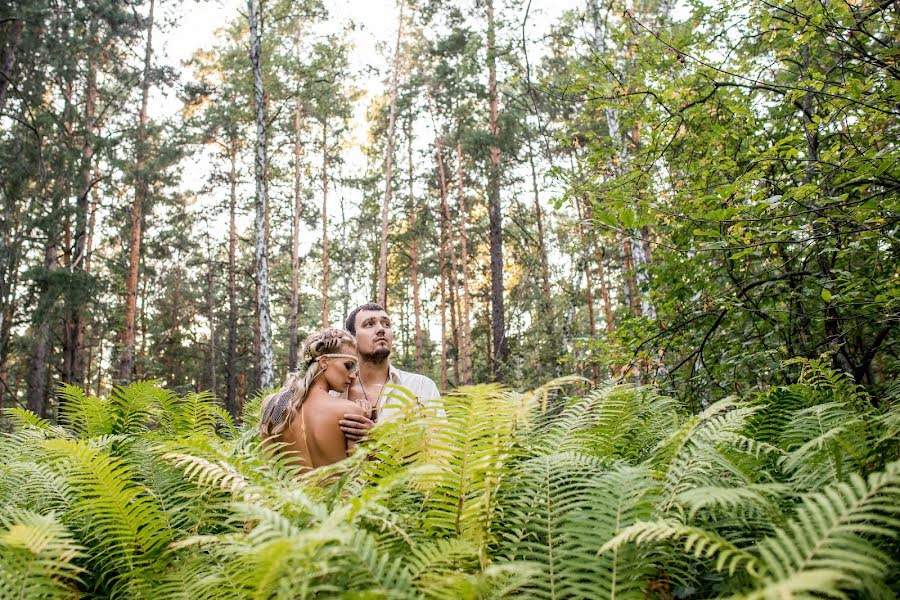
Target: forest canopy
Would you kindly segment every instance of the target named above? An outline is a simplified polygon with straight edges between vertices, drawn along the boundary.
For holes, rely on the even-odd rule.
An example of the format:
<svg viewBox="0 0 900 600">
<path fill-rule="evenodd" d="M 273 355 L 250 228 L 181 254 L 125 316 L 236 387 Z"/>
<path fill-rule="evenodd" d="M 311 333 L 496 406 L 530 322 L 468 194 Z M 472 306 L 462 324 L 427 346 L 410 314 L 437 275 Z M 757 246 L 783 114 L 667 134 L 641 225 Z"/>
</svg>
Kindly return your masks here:
<svg viewBox="0 0 900 600">
<path fill-rule="evenodd" d="M 357 32 L 368 24 L 330 14 L 327 3 L 273 1 L 240 4 L 210 40 L 177 66 L 166 61 L 161 45 L 185 16 L 205 6 L 168 0 L 127 4 L 99 1 L 0 5 L 0 182 L 0 383 L 3 406 L 23 406 L 53 418 L 52 390 L 61 383 L 85 386 L 99 395 L 132 380 L 158 380 L 180 392 L 211 390 L 235 417 L 243 403 L 296 367 L 299 339 L 322 325 L 341 322 L 352 306 L 372 299 L 386 304 L 398 330 L 395 364 L 430 375 L 443 388 L 495 380 L 526 388 L 566 373 L 652 384 L 699 409 L 728 393 L 742 394 L 797 380 L 796 359 L 827 358 L 833 368 L 877 392 L 896 373 L 898 304 L 897 231 L 898 8 L 895 2 L 587 2 L 564 8 L 528 3 L 484 1 L 450 5 L 402 0 L 390 6 L 393 21 L 376 55 L 360 59 Z M 154 109 L 165 93 L 176 110 Z"/>
</svg>

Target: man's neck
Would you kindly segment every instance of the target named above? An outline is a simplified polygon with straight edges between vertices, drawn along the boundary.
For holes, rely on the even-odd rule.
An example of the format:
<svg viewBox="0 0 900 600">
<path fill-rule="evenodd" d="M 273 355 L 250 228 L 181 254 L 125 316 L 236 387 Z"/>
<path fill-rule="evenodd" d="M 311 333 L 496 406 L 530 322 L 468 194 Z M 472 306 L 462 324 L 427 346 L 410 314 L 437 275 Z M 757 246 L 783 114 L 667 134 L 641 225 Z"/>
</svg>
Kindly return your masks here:
<svg viewBox="0 0 900 600">
<path fill-rule="evenodd" d="M 388 379 L 390 364 L 389 358 L 379 363 L 375 363 L 364 360 L 360 361 L 360 378 L 365 385 L 380 384 L 384 382 Z"/>
</svg>

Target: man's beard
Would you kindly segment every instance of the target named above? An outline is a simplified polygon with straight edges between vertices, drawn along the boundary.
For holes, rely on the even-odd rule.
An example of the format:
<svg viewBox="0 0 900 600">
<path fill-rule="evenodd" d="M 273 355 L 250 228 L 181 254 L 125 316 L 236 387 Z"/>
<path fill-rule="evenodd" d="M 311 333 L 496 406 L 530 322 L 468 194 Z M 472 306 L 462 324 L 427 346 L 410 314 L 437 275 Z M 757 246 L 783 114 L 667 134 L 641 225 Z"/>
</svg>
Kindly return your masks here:
<svg viewBox="0 0 900 600">
<path fill-rule="evenodd" d="M 360 355 L 363 361 L 373 364 L 382 364 L 386 362 L 391 353 L 391 348 L 379 348 L 370 353 L 360 351 Z"/>
</svg>

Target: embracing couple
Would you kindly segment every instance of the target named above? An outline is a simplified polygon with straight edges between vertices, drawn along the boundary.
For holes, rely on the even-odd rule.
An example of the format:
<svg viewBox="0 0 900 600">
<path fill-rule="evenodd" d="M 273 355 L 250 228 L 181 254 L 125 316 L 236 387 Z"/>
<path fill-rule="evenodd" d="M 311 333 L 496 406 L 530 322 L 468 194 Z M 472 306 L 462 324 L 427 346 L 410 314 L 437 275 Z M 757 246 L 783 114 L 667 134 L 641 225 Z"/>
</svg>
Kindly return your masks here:
<svg viewBox="0 0 900 600">
<path fill-rule="evenodd" d="M 402 371 L 390 364 L 393 336 L 390 318 L 382 306 L 368 302 L 356 308 L 348 315 L 344 329 L 327 328 L 309 336 L 304 342 L 298 371 L 289 374 L 283 387 L 263 400 L 259 432 L 264 440 L 281 444 L 280 451 L 288 453 L 309 470 L 339 461 L 347 456 L 354 443 L 365 437 L 376 422 L 390 419 L 399 409 L 387 403 L 390 384 L 406 388 L 421 405 L 434 406 L 440 401 L 439 392 L 434 382 L 423 375 Z"/>
</svg>

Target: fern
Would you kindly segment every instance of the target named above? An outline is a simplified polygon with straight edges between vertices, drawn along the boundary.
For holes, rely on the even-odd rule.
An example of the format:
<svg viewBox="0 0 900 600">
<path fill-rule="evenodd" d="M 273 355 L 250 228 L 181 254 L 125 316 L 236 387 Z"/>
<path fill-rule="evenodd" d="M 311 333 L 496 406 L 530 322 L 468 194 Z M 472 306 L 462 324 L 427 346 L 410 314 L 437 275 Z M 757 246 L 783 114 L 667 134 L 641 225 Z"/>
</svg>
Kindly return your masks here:
<svg viewBox="0 0 900 600">
<path fill-rule="evenodd" d="M 77 594 L 77 585 L 84 570 L 76 562 L 85 555 L 83 549 L 53 513 L 42 515 L 26 510 L 13 510 L 4 515 L 0 514 L 0 556 L 0 598 L 70 598 Z"/>
<path fill-rule="evenodd" d="M 171 531 L 162 513 L 141 485 L 135 483 L 131 469 L 118 460 L 82 441 L 64 440 L 49 440 L 42 444 L 56 459 L 56 463 L 74 493 L 71 508 L 65 517 L 73 527 L 82 531 L 84 540 L 89 541 L 91 549 L 91 564 L 101 584 L 108 583 L 118 589 L 139 593 L 149 588 L 156 562 L 171 537 Z"/>
<path fill-rule="evenodd" d="M 900 461 L 888 465 L 884 471 L 872 474 L 867 480 L 852 473 L 846 482 L 840 482 L 806 498 L 793 519 L 773 536 L 761 542 L 757 549 L 766 569 L 765 582 L 767 586 L 776 586 L 798 580 L 808 581 L 807 574 L 823 571 L 838 574 L 828 580 L 838 584 L 839 589 L 862 589 L 867 578 L 880 579 L 885 574 L 889 558 L 868 539 L 874 536 L 896 537 L 900 507 Z M 824 584 L 819 587 L 809 589 L 826 594 L 832 588 Z"/>
<path fill-rule="evenodd" d="M 738 568 L 743 568 L 756 577 L 759 567 L 758 560 L 750 553 L 736 547 L 730 542 L 717 534 L 695 527 L 685 525 L 672 521 L 658 521 L 656 522 L 641 522 L 631 525 L 601 547 L 600 554 L 618 550 L 627 544 L 632 543 L 639 545 L 664 541 L 673 541 L 681 544 L 684 550 L 698 559 L 715 559 L 713 565 L 716 571 L 727 571 L 732 576 Z"/>
<path fill-rule="evenodd" d="M 437 468 L 421 479 L 426 491 L 423 506 L 426 526 L 431 529 L 476 540 L 482 544 L 489 543 L 490 523 L 496 504 L 496 492 L 504 473 L 503 467 L 511 445 L 516 403 L 496 386 L 469 387 L 445 398 L 446 421 L 431 431 L 427 450 L 429 458 Z"/>
<path fill-rule="evenodd" d="M 534 598 L 583 597 L 595 594 L 604 597 L 630 597 L 639 595 L 640 578 L 648 572 L 631 553 L 625 552 L 598 557 L 597 553 L 602 543 L 639 518 L 649 516 L 652 481 L 646 470 L 623 467 L 604 473 L 606 465 L 599 459 L 571 454 L 559 454 L 533 458 L 518 464 L 519 474 L 510 480 L 504 493 L 504 532 L 500 551 L 510 559 L 541 565 L 540 574 L 533 577 L 522 594 Z"/>
</svg>

